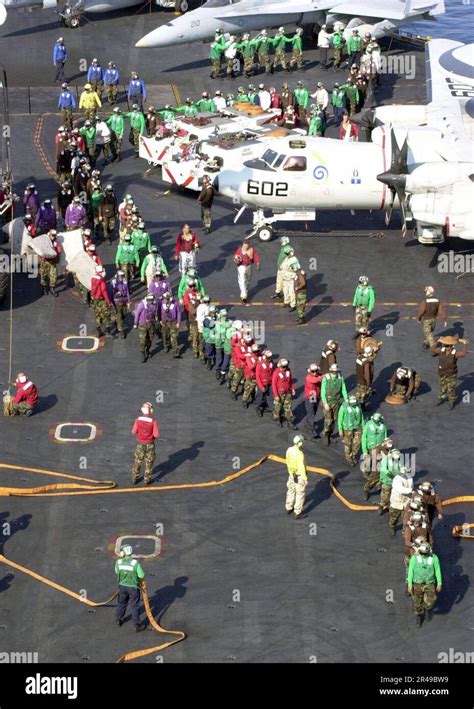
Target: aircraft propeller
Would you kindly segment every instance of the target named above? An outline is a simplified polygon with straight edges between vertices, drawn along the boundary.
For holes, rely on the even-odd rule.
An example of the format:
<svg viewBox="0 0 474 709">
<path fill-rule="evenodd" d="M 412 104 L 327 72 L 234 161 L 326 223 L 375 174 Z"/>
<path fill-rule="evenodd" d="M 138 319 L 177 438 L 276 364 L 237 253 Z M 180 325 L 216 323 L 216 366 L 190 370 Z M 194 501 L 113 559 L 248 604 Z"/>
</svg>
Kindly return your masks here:
<svg viewBox="0 0 474 709">
<path fill-rule="evenodd" d="M 391 130 L 391 148 L 392 152 L 390 169 L 376 176 L 378 180 L 389 187 L 391 194 L 391 202 L 387 209 L 385 217 L 385 222 L 388 227 L 393 211 L 395 196 L 399 197 L 398 198 L 402 215 L 402 234 L 405 239 L 407 231 L 406 208 L 406 178 L 408 174 L 408 167 L 407 163 L 408 151 L 408 146 L 407 137 L 405 137 L 402 147 L 399 147 L 393 128 Z"/>
</svg>

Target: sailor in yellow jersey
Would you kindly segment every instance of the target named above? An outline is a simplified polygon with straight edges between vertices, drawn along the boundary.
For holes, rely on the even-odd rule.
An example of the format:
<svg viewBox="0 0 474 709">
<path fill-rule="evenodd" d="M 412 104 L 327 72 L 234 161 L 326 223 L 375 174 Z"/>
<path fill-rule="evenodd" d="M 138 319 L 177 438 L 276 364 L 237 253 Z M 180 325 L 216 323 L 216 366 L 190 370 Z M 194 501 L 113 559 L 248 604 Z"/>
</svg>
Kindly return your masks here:
<svg viewBox="0 0 474 709">
<path fill-rule="evenodd" d="M 302 511 L 305 500 L 305 492 L 307 484 L 307 476 L 304 452 L 302 450 L 305 439 L 305 435 L 299 434 L 293 438 L 293 446 L 289 447 L 286 452 L 286 461 L 288 472 L 286 508 L 288 514 L 294 511 L 295 519 L 303 518 Z"/>
</svg>

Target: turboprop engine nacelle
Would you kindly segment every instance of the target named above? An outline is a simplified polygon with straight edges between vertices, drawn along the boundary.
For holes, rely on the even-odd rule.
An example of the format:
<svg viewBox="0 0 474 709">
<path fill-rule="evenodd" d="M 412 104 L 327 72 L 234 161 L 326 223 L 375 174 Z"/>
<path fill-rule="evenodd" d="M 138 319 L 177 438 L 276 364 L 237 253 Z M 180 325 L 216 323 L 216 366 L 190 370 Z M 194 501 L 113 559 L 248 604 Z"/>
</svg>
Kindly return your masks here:
<svg viewBox="0 0 474 709">
<path fill-rule="evenodd" d="M 416 168 L 407 176 L 405 190 L 411 194 L 439 191 L 447 191 L 457 193 L 458 190 L 462 190 L 464 186 L 468 191 L 472 191 L 472 184 L 469 179 L 469 175 L 474 172 L 474 165 L 468 163 L 444 162 L 426 163 Z"/>
</svg>

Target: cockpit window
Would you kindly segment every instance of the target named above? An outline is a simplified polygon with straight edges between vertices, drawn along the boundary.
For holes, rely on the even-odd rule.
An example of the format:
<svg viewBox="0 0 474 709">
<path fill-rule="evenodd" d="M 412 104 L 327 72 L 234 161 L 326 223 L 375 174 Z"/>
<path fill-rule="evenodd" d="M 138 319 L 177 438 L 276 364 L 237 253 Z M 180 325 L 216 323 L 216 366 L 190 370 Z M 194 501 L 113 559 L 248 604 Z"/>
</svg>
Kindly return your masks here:
<svg viewBox="0 0 474 709">
<path fill-rule="evenodd" d="M 262 157 L 262 160 L 268 164 L 270 166 L 272 165 L 275 160 L 277 156 L 276 152 L 270 149 L 269 149 L 264 152 L 264 153 Z"/>
<path fill-rule="evenodd" d="M 302 156 L 290 156 L 286 161 L 283 167 L 283 170 L 288 171 L 305 171 L 307 163 L 306 157 Z"/>
<path fill-rule="evenodd" d="M 282 164 L 286 157 L 286 155 L 282 154 L 277 158 L 277 159 L 273 166 L 275 168 L 279 168 Z"/>
</svg>

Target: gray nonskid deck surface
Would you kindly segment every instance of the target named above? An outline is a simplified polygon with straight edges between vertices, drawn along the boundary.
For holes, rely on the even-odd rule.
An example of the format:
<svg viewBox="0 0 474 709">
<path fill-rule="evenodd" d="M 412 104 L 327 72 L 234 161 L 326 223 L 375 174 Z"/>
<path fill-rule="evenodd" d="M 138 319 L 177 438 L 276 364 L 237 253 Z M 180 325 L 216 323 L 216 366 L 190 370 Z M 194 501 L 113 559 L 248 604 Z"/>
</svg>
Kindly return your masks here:
<svg viewBox="0 0 474 709">
<path fill-rule="evenodd" d="M 296 523 L 284 512 L 285 467 L 271 461 L 226 485 L 200 489 L 53 498 L 3 498 L 1 522 L 17 520 L 2 545 L 6 556 L 75 591 L 85 590 L 90 600 L 105 600 L 116 587 L 110 546 L 120 534 L 151 534 L 162 523 L 165 538 L 161 558 L 145 563 L 153 609 L 165 627 L 187 631 L 187 640 L 163 653 L 165 662 L 282 662 L 437 662 L 439 652 L 472 647 L 473 605 L 469 582 L 473 545 L 451 538 L 451 526 L 474 519 L 468 505 L 445 508 L 445 519 L 435 524 L 436 550 L 441 559 L 446 584 L 433 623 L 416 630 L 409 600 L 404 597 L 404 571 L 401 535 L 389 536 L 386 517 L 347 509 L 331 494 L 327 479 L 311 475 L 307 498 L 308 518 Z M 282 456 L 293 434 L 231 401 L 229 392 L 186 351 L 181 361 L 159 352 L 141 366 L 136 334 L 110 343 L 95 354 L 64 354 L 56 344 L 84 324 L 93 332 L 93 315 L 66 289 L 57 299 L 40 297 L 39 284 L 20 275 L 15 284 L 14 335 L 14 371 L 26 370 L 41 389 L 41 411 L 29 420 L 0 418 L 1 462 L 113 480 L 128 488 L 134 445 L 129 429 L 141 403 L 165 392 L 156 410 L 162 437 L 158 445 L 154 486 L 218 480 L 271 452 Z M 467 244 L 455 242 L 438 250 L 401 239 L 398 215 L 387 230 L 381 214 L 322 213 L 308 231 L 318 235 L 293 238 L 296 253 L 305 266 L 316 256 L 317 272 L 309 272 L 308 326 L 296 328 L 290 315 L 271 301 L 278 243 L 254 244 L 262 257 L 262 271 L 253 275 L 251 307 L 228 306 L 233 317 L 263 321 L 272 352 L 288 356 L 297 379 L 296 420 L 304 416 L 302 390 L 306 368 L 330 337 L 342 343 L 339 360 L 350 389 L 354 386 L 353 328 L 350 302 L 357 276 L 367 272 L 376 288 L 378 300 L 373 323 L 384 344 L 376 363 L 377 402 L 398 447 L 416 455 L 417 477 L 435 480 L 442 498 L 472 493 L 470 437 L 473 419 L 470 405 L 434 408 L 437 389 L 436 360 L 422 350 L 420 326 L 413 318 L 425 285 L 434 284 L 448 305 L 449 328 L 472 339 L 472 279 L 440 274 L 436 267 L 438 254 L 451 248 L 466 252 Z M 112 662 L 125 652 L 159 643 L 154 632 L 131 633 L 131 623 L 117 629 L 111 608 L 92 609 L 5 566 L 0 576 L 2 651 L 38 651 L 40 662 Z M 239 301 L 236 274 L 231 254 L 250 223 L 249 213 L 235 226 L 231 206 L 218 197 L 213 210 L 214 232 L 204 237 L 194 194 L 170 192 L 154 172 L 144 178 L 145 162 L 132 159 L 128 144 L 124 162 L 107 167 L 102 174 L 116 186 L 119 197 L 128 190 L 135 195 L 153 238 L 163 249 L 175 286 L 178 280 L 172 254 L 179 227 L 187 220 L 203 240 L 198 262 L 207 290 L 223 305 Z M 182 98 L 231 82 L 209 82 L 206 47 L 199 45 L 162 52 L 134 49 L 133 42 L 152 28 L 162 15 L 130 17 L 123 14 L 88 24 L 65 38 L 73 56 L 113 58 L 125 74 L 137 67 L 150 85 L 176 84 Z M 59 30 L 48 25 L 36 32 L 35 19 L 51 15 L 11 15 L 1 34 L 7 51 L 22 38 L 15 67 L 8 66 L 10 85 L 44 87 L 51 73 L 50 48 Z M 36 117 L 13 117 L 14 172 L 19 189 L 33 177 L 43 197 L 56 189 L 32 145 Z M 340 489 L 350 501 L 364 505 L 361 472 L 345 467 L 341 444 L 307 443 L 307 463 L 341 474 Z M 422 396 L 405 408 L 382 404 L 391 371 L 400 362 L 414 366 L 426 384 Z M 58 422 L 87 421 L 99 425 L 102 435 L 89 445 L 55 444 L 50 432 Z M 423 77 L 418 73 L 414 84 L 387 76 L 386 101 L 424 102 Z M 2 471 L 2 485 L 33 486 L 53 481 L 32 473 Z M 0 380 L 6 389 L 8 311 L 0 310 Z M 460 361 L 458 391 L 473 391 L 471 357 Z M 321 74 L 312 69 L 304 74 L 278 74 L 270 83 L 320 80 Z M 47 116 L 41 142 L 50 161 L 56 118 Z M 380 238 L 330 237 L 321 232 L 353 229 L 386 235 Z M 98 247 L 111 276 L 115 246 Z M 393 337 L 386 334 L 386 324 L 394 324 Z M 417 51 L 417 65 L 422 72 L 422 55 Z M 144 290 L 133 290 L 135 302 Z M 85 455 L 88 468 L 79 468 Z M 153 654 L 142 661 L 157 662 Z"/>
</svg>

